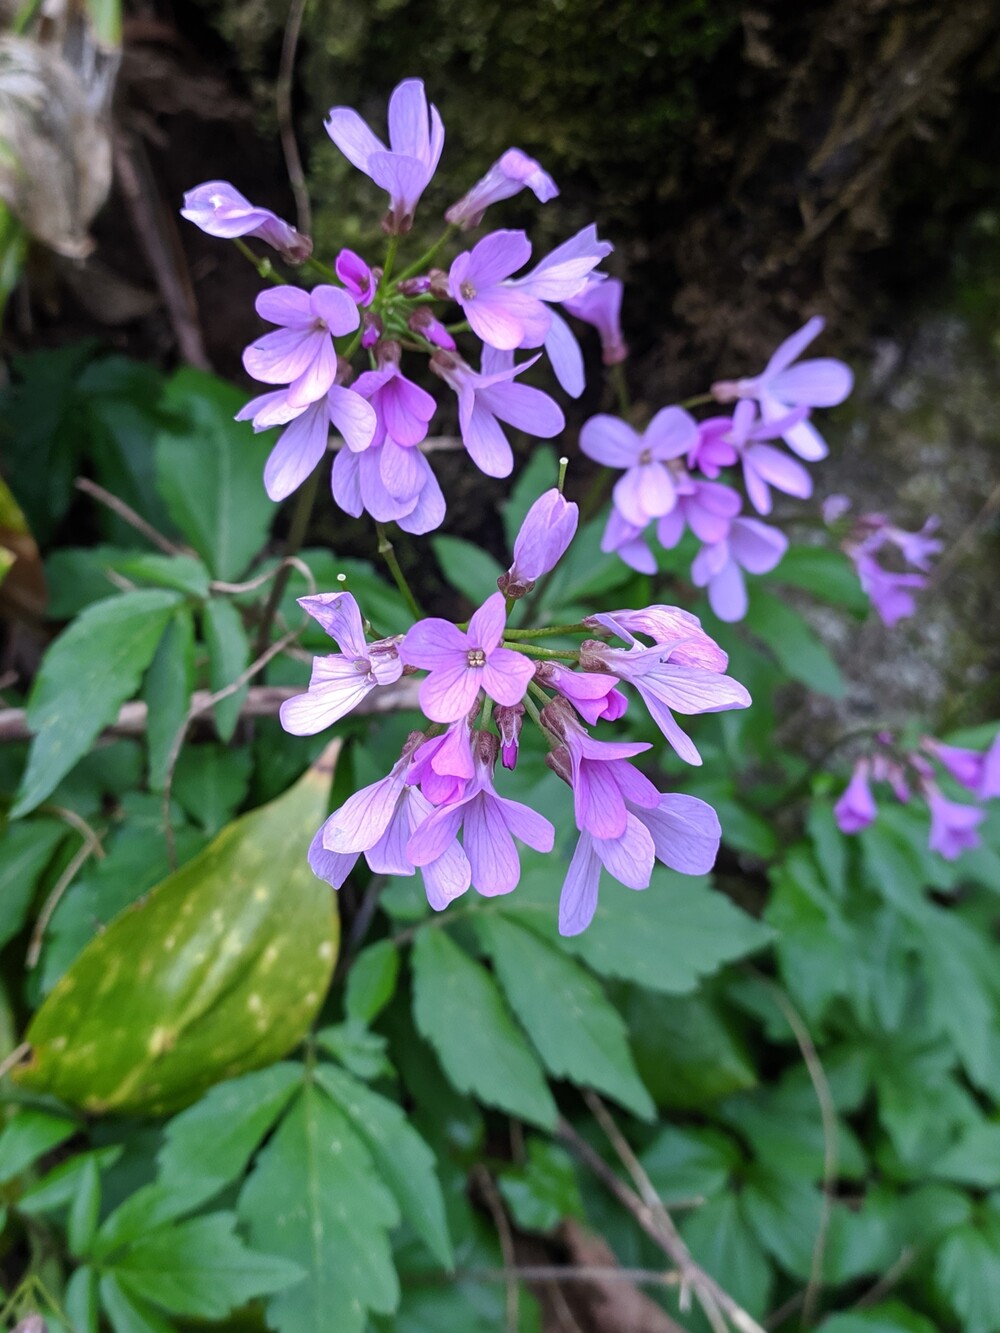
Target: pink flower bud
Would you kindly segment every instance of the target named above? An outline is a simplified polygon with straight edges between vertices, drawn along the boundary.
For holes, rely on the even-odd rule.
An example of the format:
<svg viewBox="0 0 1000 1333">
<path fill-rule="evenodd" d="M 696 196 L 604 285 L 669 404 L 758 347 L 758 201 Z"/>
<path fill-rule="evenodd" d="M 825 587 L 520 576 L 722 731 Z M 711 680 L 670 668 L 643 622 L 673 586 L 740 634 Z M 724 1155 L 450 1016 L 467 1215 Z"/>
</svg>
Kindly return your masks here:
<svg viewBox="0 0 1000 1333">
<path fill-rule="evenodd" d="M 519 149 L 511 147 L 490 168 L 484 177 L 461 199 L 447 210 L 445 216 L 448 222 L 466 229 L 477 226 L 490 205 L 515 195 L 525 188 L 530 188 L 540 202 L 547 202 L 558 195 L 558 190 L 553 180 L 536 161 Z"/>
<path fill-rule="evenodd" d="M 509 595 L 524 595 L 513 592 L 516 586 L 527 585 L 524 591 L 539 578 L 551 571 L 568 547 L 576 532 L 579 514 L 578 507 L 575 503 L 567 501 L 557 488 L 552 488 L 536 500 L 527 513 L 514 544 L 513 563 L 507 576 Z"/>
<path fill-rule="evenodd" d="M 421 307 L 411 314 L 408 321 L 408 327 L 435 345 L 444 349 L 452 351 L 456 349 L 456 342 L 446 328 L 427 307 Z"/>
<path fill-rule="evenodd" d="M 512 706 L 497 706 L 494 711 L 494 718 L 500 734 L 501 758 L 503 767 L 512 771 L 516 766 L 520 737 L 525 709 L 523 703 L 518 703 Z"/>
<path fill-rule="evenodd" d="M 334 267 L 338 277 L 359 306 L 368 306 L 374 298 L 377 284 L 373 271 L 361 257 L 349 249 L 344 249 L 337 256 Z"/>
</svg>

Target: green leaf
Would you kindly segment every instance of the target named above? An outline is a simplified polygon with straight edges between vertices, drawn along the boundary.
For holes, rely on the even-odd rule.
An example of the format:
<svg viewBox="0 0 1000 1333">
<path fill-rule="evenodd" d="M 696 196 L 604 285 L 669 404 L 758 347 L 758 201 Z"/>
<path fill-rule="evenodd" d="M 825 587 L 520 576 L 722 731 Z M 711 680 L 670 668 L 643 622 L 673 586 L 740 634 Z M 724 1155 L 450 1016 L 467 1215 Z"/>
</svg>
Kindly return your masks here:
<svg viewBox="0 0 1000 1333">
<path fill-rule="evenodd" d="M 896 1301 L 890 1301 L 856 1313 L 838 1314 L 826 1319 L 819 1327 L 818 1333 L 939 1333 L 939 1328 L 928 1319 Z"/>
<path fill-rule="evenodd" d="M 79 1132 L 79 1125 L 70 1119 L 30 1107 L 21 1107 L 0 1134 L 0 1183 L 13 1179 L 44 1154 Z"/>
<path fill-rule="evenodd" d="M 256 1246 L 299 1264 L 307 1274 L 301 1282 L 272 1298 L 267 1307 L 268 1326 L 282 1333 L 362 1333 L 366 1326 L 368 1309 L 389 1315 L 398 1305 L 399 1289 L 386 1230 L 397 1224 L 399 1216 L 394 1199 L 377 1176 L 369 1154 L 342 1111 L 318 1088 L 307 1085 L 261 1154 L 239 1198 L 238 1212 Z"/>
<path fill-rule="evenodd" d="M 502 1172 L 498 1178 L 499 1188 L 510 1208 L 516 1224 L 524 1230 L 545 1232 L 550 1231 L 562 1221 L 571 1217 L 583 1219 L 584 1211 L 573 1162 L 567 1153 L 556 1145 L 534 1136 L 527 1141 L 527 1160 L 524 1166 Z"/>
<path fill-rule="evenodd" d="M 372 1022 L 390 1000 L 395 992 L 399 969 L 399 953 L 394 943 L 387 938 L 363 949 L 354 960 L 348 974 L 344 1004 L 347 1016 L 366 1023 Z"/>
<path fill-rule="evenodd" d="M 741 1214 L 737 1197 L 730 1192 L 701 1206 L 682 1223 L 681 1230 L 695 1260 L 707 1271 L 724 1283 L 726 1291 L 755 1318 L 762 1318 L 767 1309 L 773 1282 L 773 1275 L 766 1256 L 753 1232 L 747 1225 Z"/>
<path fill-rule="evenodd" d="M 642 1118 L 652 1119 L 656 1109 L 634 1066 L 624 1021 L 607 999 L 597 981 L 556 948 L 552 947 L 528 930 L 502 917 L 484 915 L 477 924 L 510 1005 L 542 1058 L 550 1074 L 605 1093 Z"/>
<path fill-rule="evenodd" d="M 39 878 L 52 859 L 56 849 L 68 832 L 67 826 L 59 821 L 47 819 L 37 819 L 19 824 L 8 824 L 0 838 L 0 948 L 19 932 L 27 916 Z"/>
<path fill-rule="evenodd" d="M 209 595 L 210 576 L 202 561 L 188 554 L 168 555 L 127 551 L 116 557 L 109 558 L 106 567 L 135 582 L 175 590 L 199 600 L 205 600 Z M 111 552 L 114 548 L 104 548 Z"/>
<path fill-rule="evenodd" d="M 803 1280 L 809 1279 L 814 1246 L 820 1231 L 822 1215 L 822 1199 L 819 1191 L 811 1182 L 784 1174 L 778 1175 L 763 1169 L 756 1169 L 749 1173 L 740 1198 L 743 1215 L 762 1245 L 786 1272 Z"/>
<path fill-rule="evenodd" d="M 819 546 L 793 546 L 787 551 L 773 576 L 773 582 L 799 588 L 814 594 L 820 600 L 844 607 L 863 615 L 870 604 L 852 563 L 844 553 L 836 549 Z"/>
<path fill-rule="evenodd" d="M 214 693 L 226 688 L 236 680 L 250 663 L 250 645 L 242 620 L 236 607 L 232 602 L 214 598 L 205 605 L 203 613 L 204 634 L 209 654 L 209 675 L 211 688 Z M 250 685 L 246 685 L 214 706 L 216 728 L 221 740 L 227 743 L 232 737 Z"/>
<path fill-rule="evenodd" d="M 657 1106 L 699 1110 L 733 1093 L 753 1087 L 758 1077 L 747 1051 L 724 1020 L 717 1006 L 703 996 L 665 997 L 637 987 L 630 987 L 620 1005 L 630 1028 L 633 1050 L 639 1071 Z"/>
<path fill-rule="evenodd" d="M 100 1281 L 100 1295 L 101 1303 L 109 1318 L 115 1333 L 176 1333 L 176 1329 L 165 1321 L 158 1313 L 143 1302 L 129 1296 L 112 1274 L 105 1274 Z"/>
<path fill-rule="evenodd" d="M 491 975 L 448 937 L 443 929 L 426 927 L 417 931 L 413 948 L 414 1016 L 418 1030 L 434 1048 L 449 1080 L 459 1092 L 472 1093 L 482 1101 L 542 1127 L 553 1129 L 558 1114 L 536 1059 L 512 1021 Z"/>
<path fill-rule="evenodd" d="M 84 1174 L 92 1160 L 100 1170 L 110 1168 L 121 1156 L 124 1150 L 122 1145 L 111 1145 L 91 1152 L 78 1153 L 56 1167 L 23 1193 L 17 1203 L 18 1211 L 30 1216 L 56 1211 L 69 1205 L 78 1194 Z"/>
<path fill-rule="evenodd" d="M 47 651 L 29 697 L 26 721 L 35 735 L 26 770 L 11 818 L 27 813 L 47 797 L 61 779 L 86 752 L 104 727 L 114 720 L 121 704 L 134 695 L 173 611 L 180 599 L 179 594 L 158 589 L 125 593 L 91 605 L 61 633 Z"/>
<path fill-rule="evenodd" d="M 740 1161 L 740 1154 L 731 1140 L 716 1129 L 683 1129 L 666 1125 L 641 1155 L 642 1164 L 655 1188 L 668 1207 L 679 1202 L 700 1198 L 707 1199 L 721 1192 Z"/>
<path fill-rule="evenodd" d="M 497 580 L 505 571 L 494 557 L 475 544 L 454 536 L 443 534 L 430 537 L 430 542 L 443 576 L 450 585 L 469 599 L 477 607 L 497 590 Z"/>
<path fill-rule="evenodd" d="M 344 1023 L 323 1028 L 316 1035 L 317 1042 L 341 1064 L 360 1079 L 369 1080 L 393 1076 L 393 1068 L 386 1055 L 387 1039 L 380 1034 L 371 1032 L 359 1019 L 349 1019 Z"/>
<path fill-rule="evenodd" d="M 302 1038 L 324 998 L 336 957 L 338 932 L 334 898 L 327 885 L 314 876 L 307 862 L 308 846 L 327 809 L 330 773 L 337 743 L 280 799 L 247 814 L 223 830 L 204 851 L 172 874 L 88 944 L 39 1009 L 27 1031 L 33 1059 L 16 1073 L 22 1085 L 100 1114 L 111 1110 L 162 1113 L 187 1105 L 214 1083 L 279 1059 Z"/>
<path fill-rule="evenodd" d="M 82 1169 L 75 1193 L 70 1205 L 67 1221 L 67 1242 L 70 1253 L 79 1259 L 86 1255 L 96 1231 L 101 1201 L 101 1181 L 98 1163 L 94 1155 L 89 1155 Z"/>
<path fill-rule="evenodd" d="M 215 1086 L 193 1105 L 170 1120 L 164 1130 L 165 1142 L 158 1155 L 160 1178 L 172 1189 L 182 1188 L 186 1180 L 203 1189 L 205 1181 L 213 1181 L 219 1188 L 242 1175 L 253 1153 L 284 1110 L 301 1082 L 301 1067 L 291 1063 L 279 1063 Z"/>
<path fill-rule="evenodd" d="M 261 482 L 263 466 L 273 444 L 272 436 L 256 437 L 247 425 L 233 421 L 246 395 L 208 373 L 186 367 L 176 372 L 168 383 L 161 405 L 175 420 L 156 437 L 155 449 L 158 486 L 173 519 L 217 579 L 237 580 L 265 543 L 274 511 Z"/>
<path fill-rule="evenodd" d="M 221 1320 L 233 1309 L 258 1296 L 271 1295 L 302 1281 L 302 1267 L 286 1258 L 249 1250 L 234 1233 L 236 1217 L 231 1213 L 215 1213 L 169 1226 L 133 1242 L 115 1262 L 113 1271 L 123 1289 L 131 1295 L 175 1314 Z"/>
<path fill-rule="evenodd" d="M 933 1174 L 938 1178 L 980 1189 L 1000 1189 L 1000 1123 L 983 1123 L 968 1127 L 956 1143 L 951 1146 L 934 1165 Z"/>
<path fill-rule="evenodd" d="M 962 1226 L 946 1237 L 938 1253 L 935 1273 L 937 1285 L 961 1318 L 963 1333 L 995 1333 L 1000 1324 L 1000 1284 L 997 1280 L 997 1266 L 1000 1253 L 1000 1210 L 994 1205 L 984 1209 L 980 1226 Z"/>
<path fill-rule="evenodd" d="M 176 768 L 172 793 L 188 815 L 210 834 L 215 834 L 230 820 L 246 796 L 252 769 L 252 755 L 247 748 L 236 749 L 214 744 L 188 745 L 182 752 Z"/>
<path fill-rule="evenodd" d="M 454 1259 L 445 1213 L 444 1201 L 437 1176 L 434 1155 L 418 1132 L 410 1125 L 402 1108 L 371 1090 L 347 1073 L 321 1063 L 316 1070 L 317 1081 L 349 1118 L 354 1129 L 364 1141 L 379 1173 L 394 1195 L 403 1216 L 426 1243 L 431 1252 L 443 1266 L 451 1269 Z"/>
<path fill-rule="evenodd" d="M 751 632 L 764 642 L 790 677 L 806 685 L 809 689 L 837 698 L 843 697 L 845 686 L 840 671 L 829 652 L 799 612 L 773 594 L 756 585 L 751 589 L 747 624 Z"/>
<path fill-rule="evenodd" d="M 143 697 L 148 707 L 147 740 L 149 751 L 149 785 L 153 791 L 162 791 L 175 738 L 187 715 L 194 683 L 195 634 L 193 617 L 189 607 L 180 607 L 173 615 L 158 645 L 143 685 Z"/>
<path fill-rule="evenodd" d="M 90 1266 L 84 1266 L 75 1270 L 69 1280 L 63 1299 L 63 1305 L 73 1333 L 99 1333 L 98 1292 L 98 1276 Z"/>
<path fill-rule="evenodd" d="M 682 876 L 657 865 L 648 890 L 639 894 L 604 876 L 594 921 L 584 934 L 564 940 L 562 946 L 583 959 L 599 975 L 628 980 L 657 991 L 680 994 L 694 990 L 700 978 L 717 970 L 722 964 L 757 951 L 772 939 L 772 930 L 745 914 L 722 894 L 711 890 L 707 878 Z M 548 864 L 527 869 L 515 895 L 502 901 L 498 910 L 554 937 L 560 879 Z"/>
</svg>

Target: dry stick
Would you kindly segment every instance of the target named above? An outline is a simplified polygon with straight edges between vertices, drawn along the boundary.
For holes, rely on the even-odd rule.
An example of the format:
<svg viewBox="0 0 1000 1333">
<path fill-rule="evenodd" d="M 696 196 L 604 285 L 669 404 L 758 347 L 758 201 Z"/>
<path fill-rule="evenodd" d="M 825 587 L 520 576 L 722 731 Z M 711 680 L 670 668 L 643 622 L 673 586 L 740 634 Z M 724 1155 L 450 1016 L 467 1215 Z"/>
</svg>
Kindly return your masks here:
<svg viewBox="0 0 1000 1333">
<path fill-rule="evenodd" d="M 506 1320 L 508 1333 L 517 1333 L 519 1325 L 519 1291 L 517 1278 L 514 1274 L 516 1257 L 511 1229 L 501 1198 L 492 1177 L 481 1163 L 474 1168 L 473 1175 L 492 1217 L 497 1231 L 504 1263 L 503 1278 L 506 1284 Z"/>
<path fill-rule="evenodd" d="M 634 1285 L 675 1286 L 679 1284 L 679 1274 L 672 1270 L 628 1268 L 606 1265 L 515 1265 L 499 1269 L 490 1268 L 462 1270 L 458 1276 L 475 1281 L 507 1281 L 512 1277 L 525 1282 L 568 1283 L 606 1281 L 624 1281 Z"/>
<path fill-rule="evenodd" d="M 897 1259 L 872 1287 L 856 1301 L 852 1309 L 862 1309 L 873 1305 L 885 1297 L 899 1281 L 916 1259 L 918 1252 L 916 1247 L 906 1246 L 901 1251 Z"/>
<path fill-rule="evenodd" d="M 94 854 L 93 844 L 88 840 L 84 840 L 65 868 L 48 896 L 38 917 L 30 939 L 25 962 L 26 969 L 30 971 L 37 964 L 41 951 L 45 932 L 53 914 L 61 899 L 86 861 Z"/>
<path fill-rule="evenodd" d="M 629 1153 L 646 1180 L 655 1208 L 625 1183 L 600 1155 L 567 1121 L 560 1119 L 557 1134 L 596 1176 L 676 1265 L 681 1277 L 681 1290 L 689 1289 L 696 1294 L 708 1295 L 710 1308 L 712 1301 L 741 1333 L 765 1333 L 761 1326 L 726 1293 L 713 1278 L 695 1262 L 648 1178 L 629 1148 Z M 706 1309 L 706 1316 L 715 1328 L 719 1328 L 717 1309 L 711 1317 Z M 617 1137 L 622 1138 L 615 1125 Z M 668 1226 L 663 1225 L 665 1215 Z"/>
<path fill-rule="evenodd" d="M 22 1042 L 12 1050 L 8 1056 L 0 1063 L 0 1079 L 3 1079 L 24 1057 L 30 1053 L 31 1047 L 28 1042 Z"/>
<path fill-rule="evenodd" d="M 74 483 L 76 489 L 89 495 L 115 513 L 165 554 L 173 556 L 183 554 L 182 550 L 152 526 L 127 504 L 98 484 L 84 477 L 77 477 Z"/>
<path fill-rule="evenodd" d="M 231 583 L 215 580 L 208 584 L 212 592 L 230 595 L 245 594 L 265 585 L 269 580 L 277 576 L 286 565 L 303 575 L 309 585 L 310 595 L 315 595 L 317 588 L 314 576 L 308 565 L 296 556 L 288 555 L 278 565 L 253 579 L 242 583 Z"/>
<path fill-rule="evenodd" d="M 68 808 L 55 804 L 45 804 L 39 808 L 38 814 L 50 814 L 66 823 L 76 830 L 84 840 L 90 844 L 94 855 L 99 859 L 104 859 L 106 855 L 99 837 L 91 825 L 76 812 Z"/>
<path fill-rule="evenodd" d="M 311 207 L 301 158 L 294 130 L 291 97 L 295 60 L 306 0 L 292 0 L 288 12 L 275 92 L 278 126 L 289 182 L 295 199 L 298 230 L 304 235 L 309 235 L 311 228 Z"/>
<path fill-rule="evenodd" d="M 836 1184 L 838 1165 L 838 1128 L 836 1110 L 828 1080 L 807 1026 L 790 1000 L 780 987 L 767 981 L 768 989 L 789 1025 L 801 1052 L 819 1105 L 824 1141 L 823 1168 L 823 1196 L 821 1214 L 812 1253 L 809 1278 L 804 1294 L 800 1326 L 805 1329 L 812 1325 L 816 1305 L 823 1283 L 823 1265 L 832 1209 L 832 1194 Z"/>
</svg>

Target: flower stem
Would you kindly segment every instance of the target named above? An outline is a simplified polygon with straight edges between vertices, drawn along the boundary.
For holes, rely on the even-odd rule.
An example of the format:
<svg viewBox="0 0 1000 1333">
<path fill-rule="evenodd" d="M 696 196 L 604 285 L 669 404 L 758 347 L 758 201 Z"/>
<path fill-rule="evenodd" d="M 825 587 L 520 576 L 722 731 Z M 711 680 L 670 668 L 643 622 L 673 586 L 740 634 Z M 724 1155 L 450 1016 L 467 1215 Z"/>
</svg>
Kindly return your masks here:
<svg viewBox="0 0 1000 1333">
<path fill-rule="evenodd" d="M 717 401 L 711 393 L 703 393 L 684 400 L 677 405 L 684 409 L 707 405 Z"/>
<path fill-rule="evenodd" d="M 438 252 L 454 233 L 456 229 L 453 225 L 449 225 L 437 240 L 415 261 L 401 273 L 396 278 L 397 283 L 421 274 L 426 270 Z"/>
<path fill-rule="evenodd" d="M 575 662 L 579 662 L 579 652 L 575 651 L 546 649 L 530 644 L 517 641 L 509 641 L 505 639 L 502 646 L 541 659 L 565 660 Z"/>
<path fill-rule="evenodd" d="M 302 267 L 314 271 L 328 281 L 340 286 L 340 280 L 333 268 L 311 256 L 303 262 Z"/>
<path fill-rule="evenodd" d="M 398 235 L 392 234 L 389 239 L 385 261 L 378 291 L 379 297 L 387 291 L 391 278 L 393 264 L 394 264 L 398 246 Z"/>
<path fill-rule="evenodd" d="M 259 657 L 268 647 L 273 622 L 293 569 L 292 558 L 296 556 L 304 541 L 317 494 L 320 474 L 326 465 L 325 457 L 306 481 L 299 491 L 286 542 L 282 565 L 272 585 L 258 632 L 254 656 Z"/>
<path fill-rule="evenodd" d="M 563 456 L 558 459 L 559 471 L 557 485 L 559 493 L 563 494 L 566 476 L 569 463 L 569 457 Z"/>
<path fill-rule="evenodd" d="M 376 530 L 378 541 L 378 551 L 385 561 L 399 590 L 415 619 L 419 620 L 424 618 L 424 614 L 412 591 L 400 566 L 392 543 L 388 536 L 384 525 L 376 522 Z"/>
<path fill-rule="evenodd" d="M 557 635 L 586 633 L 591 632 L 585 624 L 580 622 L 573 624 L 566 624 L 536 628 L 509 628 L 505 630 L 506 637 L 518 639 L 531 639 Z"/>
<path fill-rule="evenodd" d="M 261 278 L 270 282 L 275 285 L 286 285 L 285 280 L 276 273 L 269 258 L 257 256 L 249 246 L 239 238 L 234 238 L 233 242 L 238 250 L 254 267 Z"/>
<path fill-rule="evenodd" d="M 627 417 L 631 406 L 631 402 L 624 370 L 622 363 L 618 362 L 611 367 L 610 377 L 615 389 L 620 412 L 623 417 Z"/>
</svg>

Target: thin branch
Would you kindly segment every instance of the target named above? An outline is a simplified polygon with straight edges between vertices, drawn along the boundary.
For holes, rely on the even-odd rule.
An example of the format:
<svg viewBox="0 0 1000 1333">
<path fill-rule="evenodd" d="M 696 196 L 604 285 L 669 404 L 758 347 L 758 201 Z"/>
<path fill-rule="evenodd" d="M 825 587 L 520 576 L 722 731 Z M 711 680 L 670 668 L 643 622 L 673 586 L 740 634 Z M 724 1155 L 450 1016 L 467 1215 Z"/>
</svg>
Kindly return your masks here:
<svg viewBox="0 0 1000 1333">
<path fill-rule="evenodd" d="M 0 1081 L 18 1064 L 30 1053 L 31 1047 L 28 1042 L 22 1042 L 12 1050 L 9 1054 L 0 1064 Z"/>
<path fill-rule="evenodd" d="M 35 967 L 40 956 L 46 929 L 61 899 L 72 883 L 81 868 L 94 853 L 94 846 L 89 839 L 85 839 L 67 864 L 47 898 L 33 928 L 25 961 L 26 969 L 30 971 Z"/>
<path fill-rule="evenodd" d="M 515 1272 L 516 1258 L 512 1232 L 504 1206 L 495 1182 L 486 1168 L 479 1163 L 474 1169 L 473 1176 L 492 1218 L 497 1231 L 504 1265 L 501 1275 L 506 1285 L 506 1322 L 508 1333 L 517 1333 L 519 1325 L 519 1291 L 518 1280 Z"/>
<path fill-rule="evenodd" d="M 896 1260 L 871 1288 L 858 1299 L 852 1309 L 862 1309 L 872 1306 L 884 1298 L 895 1286 L 909 1269 L 917 1257 L 918 1251 L 916 1247 L 905 1246 Z"/>
<path fill-rule="evenodd" d="M 671 1260 L 679 1270 L 682 1308 L 686 1292 L 695 1294 L 712 1327 L 724 1333 L 725 1325 L 718 1323 L 722 1313 L 740 1333 L 765 1333 L 761 1326 L 706 1272 L 693 1259 L 664 1205 L 626 1142 L 626 1155 L 638 1168 L 643 1191 L 648 1198 L 630 1188 L 578 1132 L 566 1121 L 560 1118 L 557 1133 L 578 1158 L 589 1168 Z M 616 1141 L 624 1142 L 623 1137 L 614 1125 Z M 610 1114 L 602 1105 L 603 1114 L 610 1119 Z"/>
<path fill-rule="evenodd" d="M 306 237 L 311 233 L 311 209 L 302 161 L 294 130 L 292 106 L 292 88 L 297 47 L 300 35 L 306 0 L 291 0 L 286 23 L 275 93 L 278 126 L 289 182 L 296 202 L 297 228 Z"/>
<path fill-rule="evenodd" d="M 637 1285 L 664 1286 L 671 1287 L 679 1285 L 679 1274 L 674 1270 L 627 1268 L 610 1265 L 515 1265 L 501 1269 L 477 1268 L 460 1271 L 456 1276 L 463 1279 L 485 1282 L 507 1281 L 512 1278 L 528 1283 L 563 1283 L 621 1281 Z"/>
<path fill-rule="evenodd" d="M 838 1126 L 836 1109 L 829 1083 L 807 1026 L 786 994 L 775 984 L 766 982 L 772 997 L 791 1028 L 802 1055 L 819 1105 L 824 1142 L 822 1208 L 812 1253 L 810 1273 L 802 1304 L 801 1327 L 806 1330 L 813 1324 L 816 1306 L 823 1284 L 823 1266 L 838 1170 Z"/>
<path fill-rule="evenodd" d="M 76 489 L 90 496 L 115 513 L 134 529 L 146 538 L 163 553 L 173 556 L 183 554 L 182 550 L 151 525 L 125 502 L 88 478 L 78 477 L 74 483 Z"/>
<path fill-rule="evenodd" d="M 93 853 L 99 859 L 104 859 L 106 855 L 99 836 L 90 824 L 75 811 L 57 804 L 46 804 L 39 807 L 38 813 L 52 815 L 69 825 L 90 845 Z"/>
<path fill-rule="evenodd" d="M 315 595 L 317 588 L 314 576 L 306 563 L 297 557 L 288 555 L 278 565 L 253 579 L 243 583 L 231 583 L 215 580 L 208 584 L 211 592 L 229 595 L 239 595 L 254 591 L 274 578 L 287 566 L 293 568 L 303 575 L 310 589 L 310 595 Z"/>
</svg>

